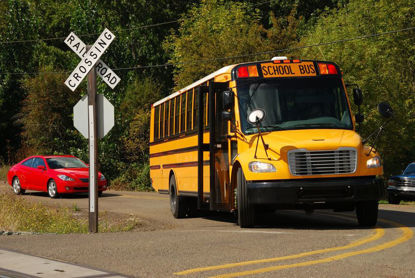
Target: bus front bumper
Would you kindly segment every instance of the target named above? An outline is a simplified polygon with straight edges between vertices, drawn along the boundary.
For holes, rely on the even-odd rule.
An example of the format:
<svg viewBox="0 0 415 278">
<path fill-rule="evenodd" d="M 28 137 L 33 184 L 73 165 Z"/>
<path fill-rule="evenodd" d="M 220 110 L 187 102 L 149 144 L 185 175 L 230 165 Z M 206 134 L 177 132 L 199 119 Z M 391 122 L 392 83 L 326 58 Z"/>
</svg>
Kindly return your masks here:
<svg viewBox="0 0 415 278">
<path fill-rule="evenodd" d="M 384 188 L 382 180 L 375 177 L 352 177 L 348 178 L 312 179 L 269 181 L 247 181 L 249 203 L 261 205 L 310 205 L 326 207 L 331 204 L 346 203 L 355 203 L 359 201 L 374 200 L 379 200 L 384 194 Z"/>
</svg>

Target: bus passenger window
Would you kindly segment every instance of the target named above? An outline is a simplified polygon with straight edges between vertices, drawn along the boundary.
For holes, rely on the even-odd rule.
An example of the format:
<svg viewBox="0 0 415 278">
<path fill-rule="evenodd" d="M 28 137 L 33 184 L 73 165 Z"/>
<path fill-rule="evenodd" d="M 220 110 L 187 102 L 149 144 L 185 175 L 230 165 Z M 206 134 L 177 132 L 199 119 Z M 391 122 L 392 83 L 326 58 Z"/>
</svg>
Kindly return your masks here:
<svg viewBox="0 0 415 278">
<path fill-rule="evenodd" d="M 160 106 L 156 106 L 154 109 L 155 113 L 154 111 L 154 140 L 158 139 L 159 137 L 159 118 Z"/>
<path fill-rule="evenodd" d="M 185 132 L 185 118 L 186 100 L 187 92 L 186 92 L 181 95 L 181 114 L 180 112 L 181 130 L 180 128 L 181 133 L 184 132 Z"/>
<path fill-rule="evenodd" d="M 164 137 L 168 137 L 168 124 L 169 108 L 169 102 L 166 102 L 165 105 L 165 111 L 164 115 L 165 113 L 164 124 Z"/>
<path fill-rule="evenodd" d="M 171 137 L 174 133 L 174 99 L 172 99 L 169 101 L 170 105 L 170 117 L 169 124 L 170 122 L 169 127 L 169 133 Z"/>
<path fill-rule="evenodd" d="M 160 138 L 164 138 L 164 118 L 165 112 L 164 114 L 165 108 L 165 104 L 163 103 L 162 105 L 161 103 L 160 119 L 161 117 L 160 122 Z"/>
<path fill-rule="evenodd" d="M 193 130 L 197 130 L 198 128 L 198 111 L 199 107 L 198 102 L 199 104 L 199 98 L 198 94 L 195 93 L 194 96 L 193 114 Z M 198 91 L 197 89 L 196 92 Z"/>
<path fill-rule="evenodd" d="M 191 123 L 192 117 L 191 113 L 192 111 L 193 95 L 194 97 L 193 90 L 191 90 L 190 92 L 189 90 L 187 101 L 187 113 L 186 120 L 187 118 L 186 130 L 188 131 L 192 130 Z"/>
<path fill-rule="evenodd" d="M 175 116 L 174 114 L 175 119 L 174 130 L 175 130 L 174 133 L 177 134 L 179 133 L 179 119 L 180 103 L 180 96 L 177 96 L 175 99 Z"/>
</svg>

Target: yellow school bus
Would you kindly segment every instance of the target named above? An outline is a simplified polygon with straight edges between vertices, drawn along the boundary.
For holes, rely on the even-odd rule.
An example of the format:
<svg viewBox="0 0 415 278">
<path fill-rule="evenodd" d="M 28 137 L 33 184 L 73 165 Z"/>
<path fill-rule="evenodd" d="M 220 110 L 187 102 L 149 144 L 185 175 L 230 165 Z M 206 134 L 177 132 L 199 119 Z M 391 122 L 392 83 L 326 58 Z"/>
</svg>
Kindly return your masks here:
<svg viewBox="0 0 415 278">
<path fill-rule="evenodd" d="M 266 61 L 253 62 L 227 66 L 154 103 L 151 108 L 150 137 L 150 175 L 153 188 L 160 193 L 169 194 L 172 214 L 177 218 L 185 217 L 198 209 L 207 208 L 211 210 L 237 212 L 239 226 L 244 227 L 254 226 L 256 214 L 269 209 L 303 209 L 310 211 L 317 209 L 333 209 L 339 211 L 355 211 L 360 225 L 373 226 L 377 223 L 378 201 L 383 193 L 383 185 L 378 177 L 383 171 L 379 154 L 373 149 L 363 143 L 361 137 L 356 132 L 356 119 L 361 120 L 361 114 L 353 116 L 341 71 L 335 63 L 322 61 L 293 60 L 282 57 Z M 361 90 L 355 89 L 354 102 L 359 105 L 362 99 Z"/>
</svg>

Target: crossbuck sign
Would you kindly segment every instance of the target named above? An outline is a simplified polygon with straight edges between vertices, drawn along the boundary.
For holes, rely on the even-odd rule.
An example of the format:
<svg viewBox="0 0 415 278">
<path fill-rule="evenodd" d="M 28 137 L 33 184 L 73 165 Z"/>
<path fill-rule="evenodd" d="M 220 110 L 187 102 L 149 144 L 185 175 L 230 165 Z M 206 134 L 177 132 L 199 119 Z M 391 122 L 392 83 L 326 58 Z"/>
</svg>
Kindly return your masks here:
<svg viewBox="0 0 415 278">
<path fill-rule="evenodd" d="M 103 61 L 99 60 L 100 56 L 104 53 L 115 37 L 108 29 L 105 29 L 100 36 L 92 46 L 88 52 L 86 46 L 72 31 L 65 40 L 65 42 L 82 60 L 67 79 L 65 83 L 73 92 L 93 67 L 95 66 L 98 74 L 112 89 L 119 83 L 120 79 Z"/>
<path fill-rule="evenodd" d="M 97 170 L 98 138 L 102 138 L 111 129 L 114 124 L 114 110 L 112 104 L 102 95 L 96 95 L 96 72 L 112 89 L 120 82 L 120 78 L 100 59 L 115 37 L 108 29 L 105 29 L 93 45 L 87 47 L 73 32 L 65 39 L 65 43 L 82 59 L 64 83 L 74 92 L 84 78 L 88 75 L 88 96 L 84 96 L 74 108 L 74 125 L 85 136 L 89 139 L 89 232 L 98 233 L 98 189 L 97 180 L 98 174 Z M 97 109 L 97 99 L 99 104 Z"/>
</svg>

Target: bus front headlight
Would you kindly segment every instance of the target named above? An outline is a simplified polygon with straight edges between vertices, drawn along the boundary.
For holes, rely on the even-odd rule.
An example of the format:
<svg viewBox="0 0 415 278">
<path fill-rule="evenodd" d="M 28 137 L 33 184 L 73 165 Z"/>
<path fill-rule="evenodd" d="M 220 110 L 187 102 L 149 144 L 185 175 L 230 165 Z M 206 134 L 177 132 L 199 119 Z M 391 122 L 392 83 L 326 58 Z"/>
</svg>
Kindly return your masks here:
<svg viewBox="0 0 415 278">
<path fill-rule="evenodd" d="M 372 158 L 368 160 L 367 161 L 367 168 L 377 168 L 381 166 L 381 162 L 379 157 L 377 156 Z"/>
<path fill-rule="evenodd" d="M 271 164 L 257 161 L 252 161 L 254 162 L 250 162 L 248 166 L 250 171 L 256 173 L 263 173 L 272 172 L 276 172 L 276 168 Z"/>
</svg>

